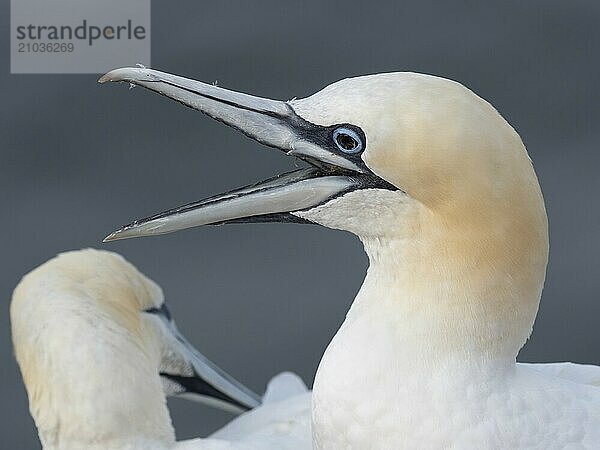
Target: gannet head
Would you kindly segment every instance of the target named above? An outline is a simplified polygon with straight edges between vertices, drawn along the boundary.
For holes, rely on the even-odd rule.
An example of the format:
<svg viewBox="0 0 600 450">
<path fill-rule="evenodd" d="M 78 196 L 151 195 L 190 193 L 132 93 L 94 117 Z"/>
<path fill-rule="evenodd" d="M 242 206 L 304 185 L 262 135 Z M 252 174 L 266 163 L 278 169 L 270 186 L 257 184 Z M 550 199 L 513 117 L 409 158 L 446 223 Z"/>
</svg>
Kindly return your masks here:
<svg viewBox="0 0 600 450">
<path fill-rule="evenodd" d="M 174 443 L 174 434 L 164 395 L 196 395 L 241 409 L 256 405 L 253 395 L 222 373 L 187 343 L 177 330 L 166 308 L 162 291 L 159 286 L 118 255 L 106 251 L 82 250 L 62 254 L 27 274 L 15 289 L 10 310 L 13 342 L 16 356 L 29 397 L 30 409 L 44 448 L 116 448 L 135 444 L 139 447 L 156 448 Z"/>
<path fill-rule="evenodd" d="M 441 322 L 454 326 L 470 339 L 500 343 L 513 357 L 529 335 L 536 312 L 543 282 L 548 250 L 546 214 L 537 179 L 526 151 L 517 133 L 491 105 L 458 83 L 433 76 L 411 73 L 387 73 L 348 79 L 333 84 L 308 98 L 283 102 L 254 97 L 153 70 L 127 68 L 108 73 L 100 81 L 125 81 L 146 87 L 203 112 L 257 140 L 308 162 L 312 167 L 134 222 L 110 235 L 107 240 L 165 233 L 192 226 L 232 222 L 303 221 L 349 231 L 361 237 L 373 265 L 385 266 L 387 282 L 400 286 L 397 297 L 413 298 L 436 311 Z"/>
</svg>

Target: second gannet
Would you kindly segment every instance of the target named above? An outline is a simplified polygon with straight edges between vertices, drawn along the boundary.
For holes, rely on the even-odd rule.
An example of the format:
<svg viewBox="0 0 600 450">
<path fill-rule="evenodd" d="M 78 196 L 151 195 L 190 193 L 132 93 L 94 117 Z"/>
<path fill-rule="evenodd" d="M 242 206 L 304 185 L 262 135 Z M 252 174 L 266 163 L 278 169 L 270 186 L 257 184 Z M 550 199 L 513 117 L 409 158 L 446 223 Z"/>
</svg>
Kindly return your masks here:
<svg viewBox="0 0 600 450">
<path fill-rule="evenodd" d="M 28 393 L 30 408 L 44 450 L 165 450 L 169 449 L 230 450 L 309 450 L 310 446 L 309 395 L 295 376 L 283 374 L 272 380 L 261 406 L 261 399 L 220 370 L 192 347 L 178 331 L 166 306 L 161 288 L 117 254 L 89 249 L 61 254 L 26 275 L 15 290 L 10 310 L 13 341 L 16 355 Z M 255 409 L 235 419 L 213 438 L 176 442 L 164 395 L 192 396 L 234 411 Z"/>
<path fill-rule="evenodd" d="M 200 111 L 269 146 L 306 161 L 310 167 L 134 222 L 110 235 L 107 240 L 166 233 L 193 226 L 237 222 L 287 221 L 313 223 L 351 232 L 361 239 L 370 262 L 366 278 L 345 320 L 323 356 L 315 379 L 312 406 L 313 442 L 316 449 L 534 449 L 597 448 L 600 444 L 600 409 L 599 368 L 594 366 L 516 365 L 516 355 L 531 333 L 543 286 L 548 255 L 547 219 L 542 195 L 532 164 L 518 134 L 490 104 L 457 82 L 415 73 L 387 73 L 341 80 L 307 98 L 283 102 L 254 97 L 151 69 L 125 68 L 107 73 L 100 81 L 124 81 L 148 88 Z"/>
</svg>

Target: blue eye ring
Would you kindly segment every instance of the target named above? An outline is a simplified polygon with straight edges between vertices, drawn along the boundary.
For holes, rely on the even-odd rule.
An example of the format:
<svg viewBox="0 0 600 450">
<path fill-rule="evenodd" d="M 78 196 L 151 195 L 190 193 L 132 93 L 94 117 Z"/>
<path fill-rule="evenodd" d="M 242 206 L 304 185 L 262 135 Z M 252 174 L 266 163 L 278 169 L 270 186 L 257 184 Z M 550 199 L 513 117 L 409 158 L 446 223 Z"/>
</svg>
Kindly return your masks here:
<svg viewBox="0 0 600 450">
<path fill-rule="evenodd" d="M 363 150 L 364 146 L 363 142 L 361 138 L 358 133 L 351 129 L 346 127 L 338 127 L 333 132 L 333 140 L 337 148 L 341 151 L 348 154 L 355 154 L 360 152 Z"/>
</svg>

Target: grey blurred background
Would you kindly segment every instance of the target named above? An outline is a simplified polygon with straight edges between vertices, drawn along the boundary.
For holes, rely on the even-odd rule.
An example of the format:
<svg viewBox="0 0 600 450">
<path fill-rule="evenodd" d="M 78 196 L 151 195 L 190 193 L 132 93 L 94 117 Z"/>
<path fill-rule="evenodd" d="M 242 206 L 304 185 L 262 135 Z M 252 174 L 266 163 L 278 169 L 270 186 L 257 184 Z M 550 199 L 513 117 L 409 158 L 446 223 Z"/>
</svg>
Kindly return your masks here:
<svg viewBox="0 0 600 450">
<path fill-rule="evenodd" d="M 23 274 L 61 251 L 91 246 L 120 252 L 162 285 L 181 330 L 211 359 L 259 392 L 271 375 L 283 370 L 296 370 L 310 385 L 322 352 L 336 330 L 361 283 L 368 262 L 357 239 L 348 234 L 304 225 L 242 225 L 190 230 L 163 237 L 103 244 L 102 237 L 129 220 L 270 176 L 293 166 L 292 161 L 187 108 L 139 88 L 129 92 L 125 86 L 99 86 L 94 75 L 8 75 L 9 2 L 4 0 L 0 16 L 3 39 L 0 78 L 0 200 L 1 204 L 0 311 L 0 448 L 39 448 L 21 379 L 11 350 L 8 311 L 11 292 Z M 600 364 L 599 239 L 600 150 L 600 63 L 598 58 L 600 5 L 597 0 L 543 0 L 490 2 L 425 0 L 376 2 L 188 1 L 152 3 L 152 67 L 254 94 L 281 99 L 306 96 L 341 78 L 368 73 L 405 70 L 435 74 L 460 81 L 491 102 L 521 133 L 536 167 L 546 199 L 551 228 L 551 255 L 547 282 L 533 336 L 520 354 L 521 361 L 573 361 Z M 230 416 L 180 400 L 170 402 L 179 437 L 202 435 L 228 420 Z"/>
</svg>

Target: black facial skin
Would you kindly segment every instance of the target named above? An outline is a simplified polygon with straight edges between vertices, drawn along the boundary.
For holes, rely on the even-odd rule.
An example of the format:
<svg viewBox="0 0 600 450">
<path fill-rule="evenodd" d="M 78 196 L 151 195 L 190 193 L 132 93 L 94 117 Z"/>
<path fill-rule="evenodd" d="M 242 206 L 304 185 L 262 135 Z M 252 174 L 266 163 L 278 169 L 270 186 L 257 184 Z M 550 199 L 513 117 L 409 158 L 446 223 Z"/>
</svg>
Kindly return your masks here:
<svg viewBox="0 0 600 450">
<path fill-rule="evenodd" d="M 368 174 L 375 176 L 365 164 L 360 155 L 365 151 L 367 146 L 366 137 L 364 133 L 360 127 L 347 123 L 337 124 L 325 127 L 316 125 L 301 118 L 294 113 L 295 119 L 294 124 L 294 128 L 300 137 L 305 140 L 313 143 L 324 149 L 328 150 L 334 154 L 338 154 L 362 169 Z M 355 153 L 347 153 L 340 150 L 336 144 L 334 137 L 334 132 L 340 128 L 346 128 L 355 132 L 359 137 L 362 143 L 362 151 Z M 340 169 L 334 166 L 330 166 L 320 161 L 307 157 L 300 157 L 307 162 L 320 168 L 328 173 L 338 173 Z"/>
</svg>

